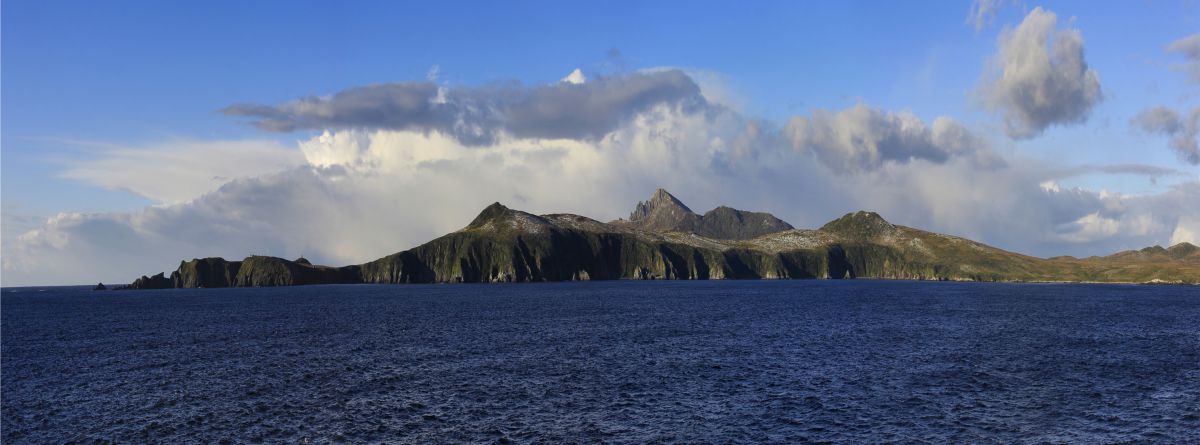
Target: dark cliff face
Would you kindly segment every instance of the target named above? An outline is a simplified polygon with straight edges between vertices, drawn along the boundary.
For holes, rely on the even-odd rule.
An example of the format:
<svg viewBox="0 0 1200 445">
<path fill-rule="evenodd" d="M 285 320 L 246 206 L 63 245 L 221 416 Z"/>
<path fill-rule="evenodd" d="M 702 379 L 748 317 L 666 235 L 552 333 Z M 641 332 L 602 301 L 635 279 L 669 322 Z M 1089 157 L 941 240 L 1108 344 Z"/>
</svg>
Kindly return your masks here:
<svg viewBox="0 0 1200 445">
<path fill-rule="evenodd" d="M 176 287 L 170 278 L 165 277 L 164 273 L 159 273 L 152 276 L 143 276 L 133 281 L 134 282 L 127 286 L 119 287 L 116 289 L 167 289 Z"/>
<path fill-rule="evenodd" d="M 180 262 L 180 266 L 172 276 L 174 287 L 196 288 L 200 287 L 205 288 L 228 287 L 236 285 L 238 273 L 242 265 L 242 261 L 227 261 L 221 258 L 206 258 Z"/>
<path fill-rule="evenodd" d="M 253 256 L 240 261 L 228 261 L 222 258 L 207 258 L 181 262 L 179 268 L 168 278 L 161 273 L 151 277 L 143 277 L 126 287 L 132 289 L 200 288 L 285 286 L 293 285 L 349 283 L 361 282 L 358 266 L 350 266 L 339 268 L 313 265 L 303 258 L 293 261 L 280 258 L 263 256 Z"/>
<path fill-rule="evenodd" d="M 768 213 L 743 211 L 724 206 L 720 206 L 702 215 L 698 215 L 667 191 L 659 188 L 649 200 L 638 203 L 628 220 L 618 223 L 653 232 L 666 232 L 670 231 L 692 233 L 712 239 L 746 240 L 768 234 L 793 229 L 791 225 Z"/>
<path fill-rule="evenodd" d="M 797 230 L 768 214 L 738 211 L 724 206 L 699 216 L 661 189 L 650 201 L 639 204 L 630 220 L 606 224 L 582 216 L 565 214 L 534 215 L 492 203 L 464 228 L 419 246 L 363 264 L 340 267 L 315 266 L 302 257 L 294 261 L 258 255 L 237 262 L 214 258 L 185 260 L 169 278 L 162 274 L 140 278 L 126 288 L 141 289 L 272 286 L 337 283 L 404 283 L 515 282 L 629 279 L 734 279 L 857 278 L 994 281 L 1200 282 L 1200 248 L 1184 242 L 1166 249 L 1157 247 L 1080 260 L 1068 257 L 1041 259 L 1009 252 L 961 238 L 895 225 L 873 212 L 852 212 L 815 230 Z M 646 227 L 669 227 L 654 231 Z"/>
</svg>

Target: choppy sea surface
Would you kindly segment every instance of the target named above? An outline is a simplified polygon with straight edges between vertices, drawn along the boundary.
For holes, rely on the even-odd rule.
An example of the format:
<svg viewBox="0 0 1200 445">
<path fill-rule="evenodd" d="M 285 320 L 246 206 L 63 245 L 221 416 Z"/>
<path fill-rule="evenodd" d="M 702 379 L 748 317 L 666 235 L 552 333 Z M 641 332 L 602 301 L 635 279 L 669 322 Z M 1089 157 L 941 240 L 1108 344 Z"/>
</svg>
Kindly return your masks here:
<svg viewBox="0 0 1200 445">
<path fill-rule="evenodd" d="M 938 283 L 872 281 L 719 281 L 711 282 L 608 282 L 505 285 L 346 285 L 279 288 L 95 292 L 81 288 L 4 288 L 0 294 L 0 436 L 4 444 L 114 441 L 124 443 L 381 443 L 657 443 L 826 442 L 849 443 L 1200 443 L 1200 287 L 1165 286 Z"/>
</svg>

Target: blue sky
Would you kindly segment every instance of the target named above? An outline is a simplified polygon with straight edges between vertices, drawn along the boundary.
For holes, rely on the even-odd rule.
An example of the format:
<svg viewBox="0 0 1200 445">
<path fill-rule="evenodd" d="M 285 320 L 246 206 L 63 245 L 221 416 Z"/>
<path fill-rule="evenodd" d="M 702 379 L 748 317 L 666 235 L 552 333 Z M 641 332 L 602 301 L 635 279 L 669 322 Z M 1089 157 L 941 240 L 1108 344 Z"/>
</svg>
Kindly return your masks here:
<svg viewBox="0 0 1200 445">
<path fill-rule="evenodd" d="M 1185 60 L 1164 50 L 1169 43 L 1200 31 L 1200 4 L 1194 1 L 1112 2 L 1001 2 L 994 19 L 977 31 L 969 20 L 970 2 L 650 2 L 359 2 L 56 2 L 6 1 L 2 17 L 2 200 L 7 214 L 44 218 L 63 212 L 140 212 L 145 206 L 165 204 L 143 192 L 62 176 L 66 170 L 109 156 L 112 146 L 152 149 L 186 141 L 274 141 L 289 148 L 322 133 L 322 128 L 271 134 L 219 111 L 233 104 L 280 104 L 303 97 L 328 95 L 363 85 L 425 80 L 436 66 L 436 83 L 447 88 L 478 88 L 515 81 L 528 87 L 553 83 L 577 67 L 591 79 L 659 67 L 683 68 L 711 95 L 730 97 L 741 115 L 783 128 L 793 116 L 863 104 L 892 112 L 908 111 L 927 123 L 946 115 L 974 131 L 1001 155 L 1065 166 L 1141 164 L 1181 172 L 1151 181 L 1142 175 L 1095 173 L 1060 179 L 1063 186 L 1146 195 L 1196 180 L 1200 167 L 1180 161 L 1162 137 L 1139 132 L 1129 123 L 1140 111 L 1160 105 L 1186 112 L 1200 103 L 1200 88 L 1173 66 Z M 1035 138 L 1007 138 L 1000 117 L 981 102 L 979 86 L 1003 31 L 1017 27 L 1036 6 L 1058 14 L 1058 28 L 1080 31 L 1087 63 L 1099 76 L 1104 100 L 1089 110 L 1086 122 L 1051 126 Z"/>
</svg>

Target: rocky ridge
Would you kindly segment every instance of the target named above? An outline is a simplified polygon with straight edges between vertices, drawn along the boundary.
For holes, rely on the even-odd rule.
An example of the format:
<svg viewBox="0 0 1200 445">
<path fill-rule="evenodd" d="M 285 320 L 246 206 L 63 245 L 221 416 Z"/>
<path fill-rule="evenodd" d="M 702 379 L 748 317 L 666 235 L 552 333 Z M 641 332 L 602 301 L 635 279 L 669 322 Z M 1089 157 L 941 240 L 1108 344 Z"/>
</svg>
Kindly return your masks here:
<svg viewBox="0 0 1200 445">
<path fill-rule="evenodd" d="M 660 232 L 674 231 L 697 234 L 701 236 L 718 239 L 751 239 L 764 235 L 794 229 L 791 225 L 769 213 L 744 211 L 722 206 L 716 208 L 702 215 L 697 214 L 668 192 L 660 187 L 649 200 L 638 203 L 628 219 L 613 221 L 612 224 L 623 225 L 647 231 Z"/>
</svg>

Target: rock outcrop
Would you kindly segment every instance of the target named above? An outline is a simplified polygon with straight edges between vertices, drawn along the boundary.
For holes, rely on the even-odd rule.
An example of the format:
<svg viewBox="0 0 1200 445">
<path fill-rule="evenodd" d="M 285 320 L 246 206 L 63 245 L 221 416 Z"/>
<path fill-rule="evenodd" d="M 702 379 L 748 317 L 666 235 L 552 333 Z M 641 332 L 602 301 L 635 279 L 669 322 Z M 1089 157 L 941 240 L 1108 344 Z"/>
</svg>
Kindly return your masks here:
<svg viewBox="0 0 1200 445">
<path fill-rule="evenodd" d="M 169 279 L 162 274 L 137 279 L 128 289 L 275 286 L 342 283 L 413 283 L 514 282 L 631 279 L 731 279 L 860 278 L 979 281 L 1067 281 L 1200 283 L 1200 248 L 1184 242 L 1167 249 L 1157 247 L 1086 259 L 1063 257 L 1043 259 L 1013 253 L 961 238 L 892 224 L 874 212 L 853 212 L 813 230 L 795 229 L 770 215 L 720 207 L 700 217 L 663 189 L 648 201 L 639 204 L 629 219 L 606 224 L 583 216 L 564 214 L 533 215 L 495 203 L 482 210 L 466 227 L 414 248 L 359 265 L 332 267 L 314 265 L 302 257 L 294 261 L 269 256 L 254 256 L 238 261 L 210 258 L 183 261 Z"/>
<path fill-rule="evenodd" d="M 142 276 L 129 285 L 118 288 L 119 289 L 165 289 L 177 287 L 174 284 L 171 279 L 167 278 L 164 273 L 159 273 L 152 276 Z"/>
</svg>

